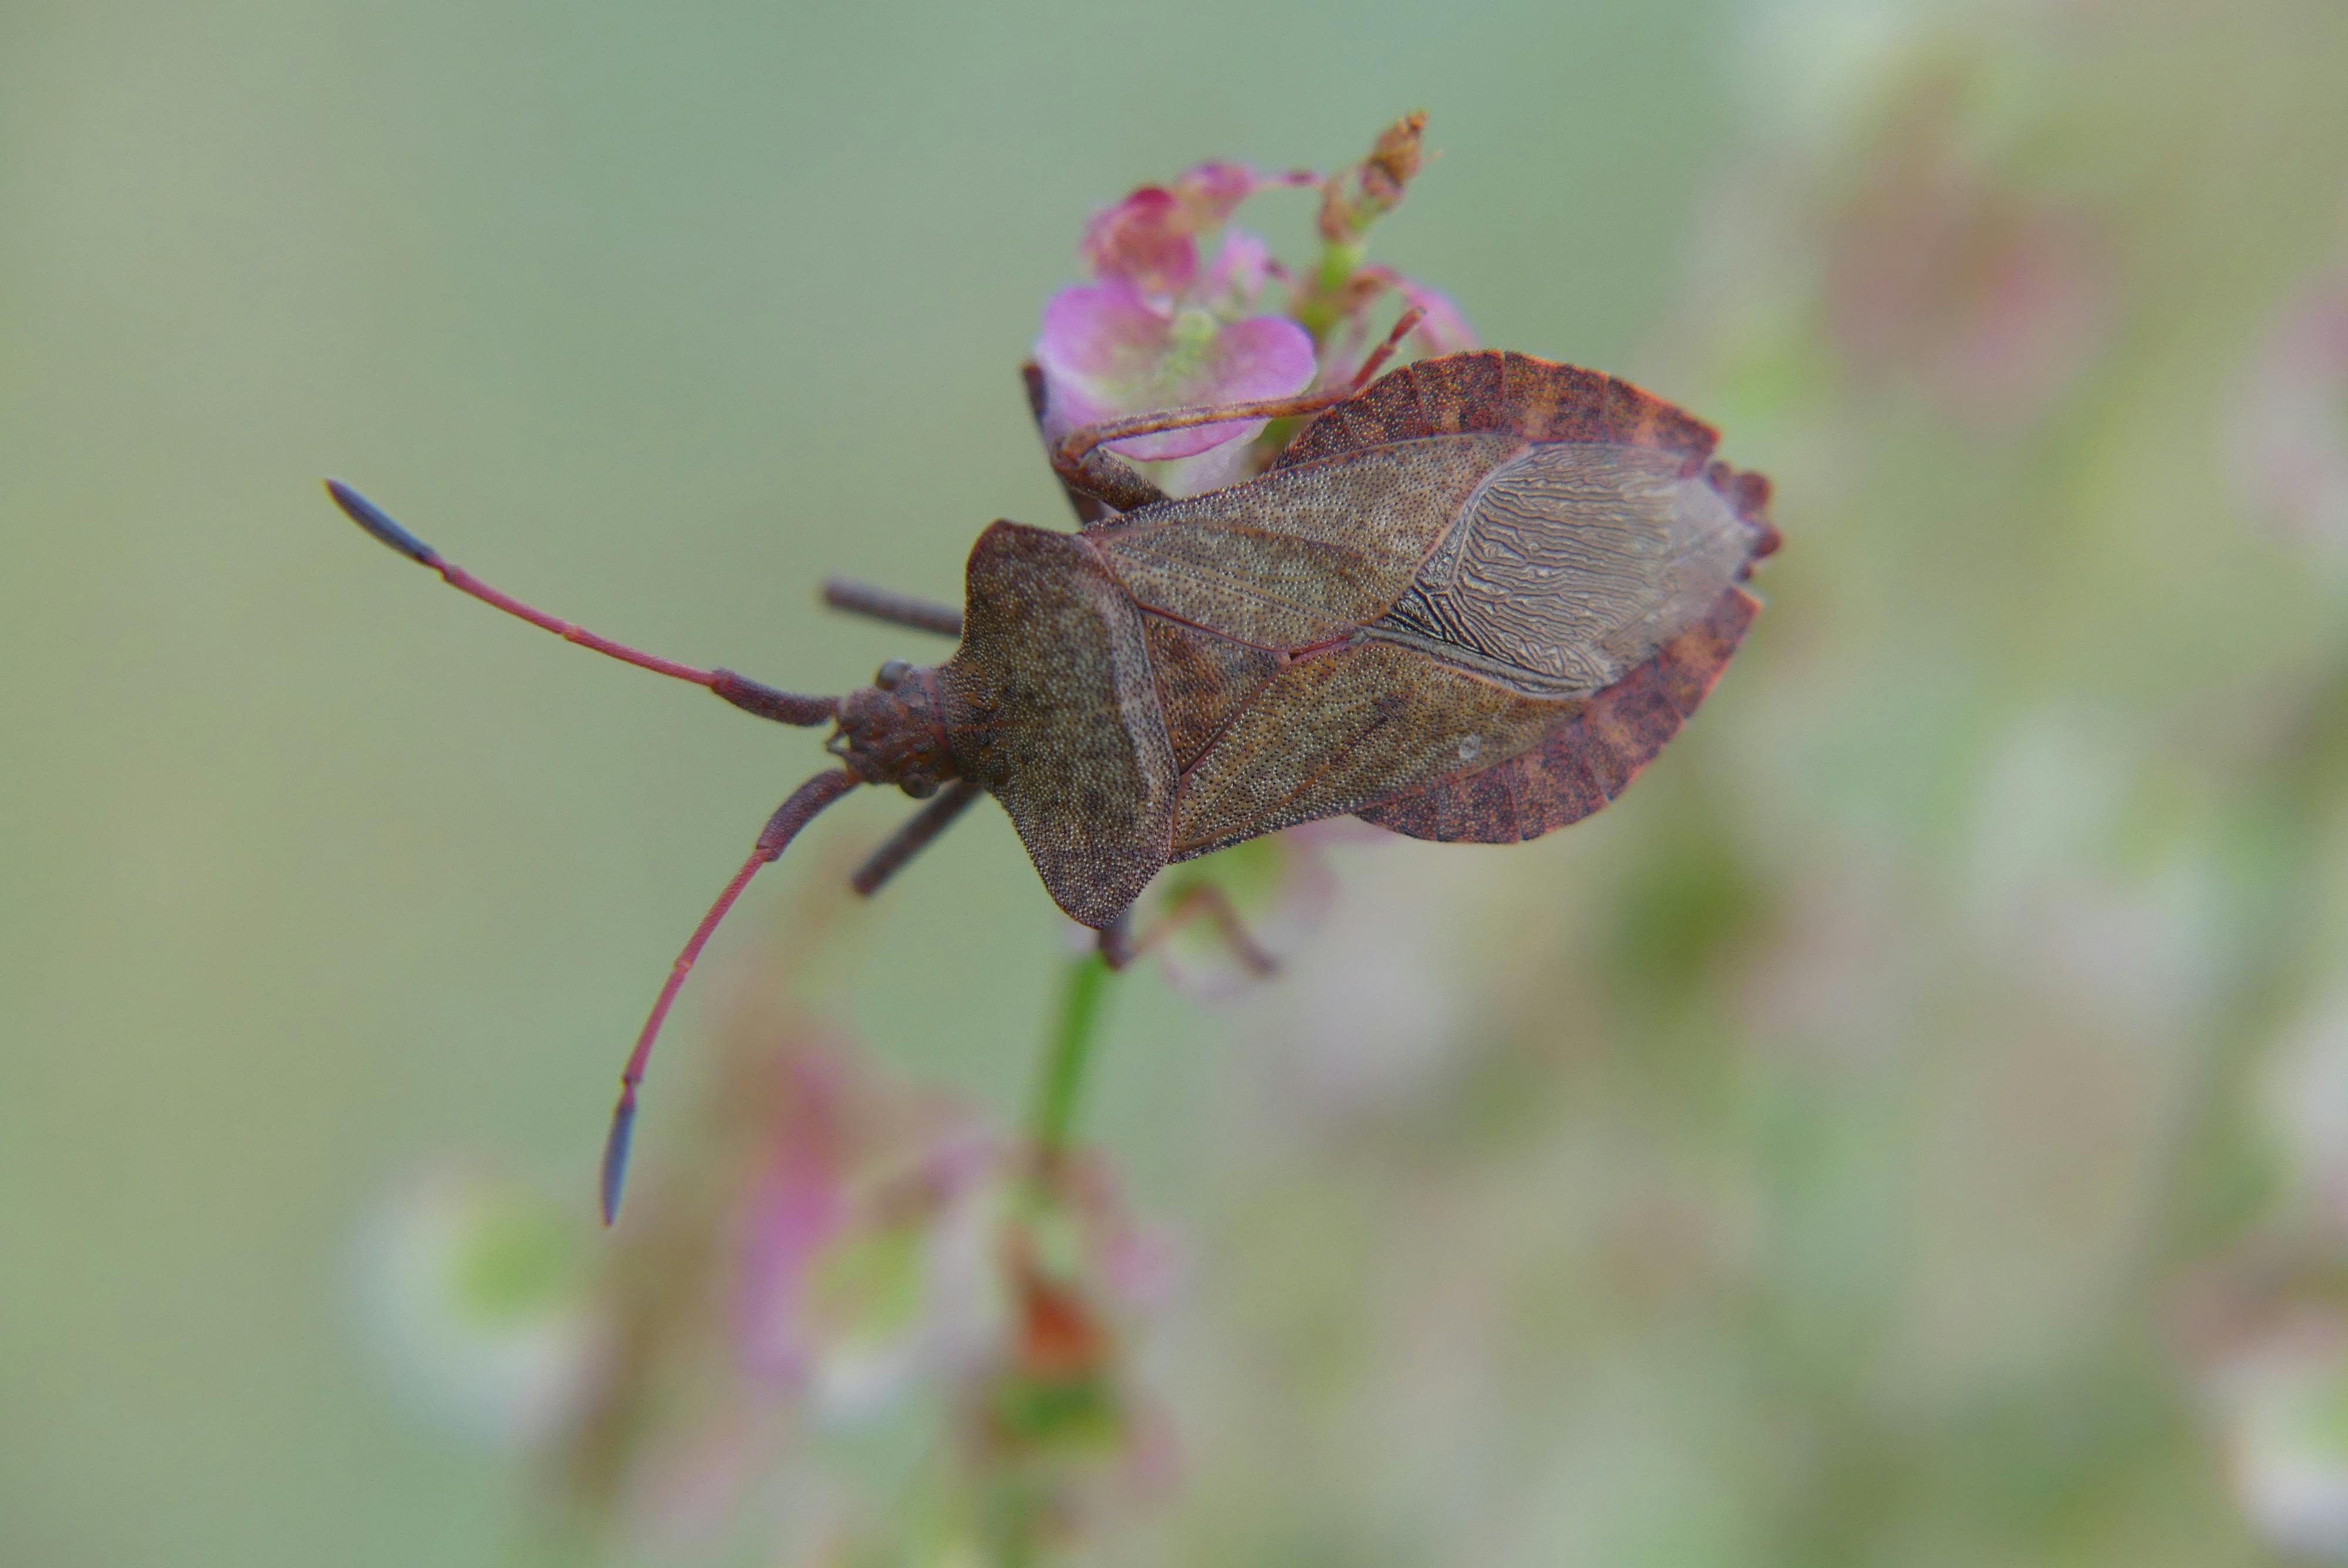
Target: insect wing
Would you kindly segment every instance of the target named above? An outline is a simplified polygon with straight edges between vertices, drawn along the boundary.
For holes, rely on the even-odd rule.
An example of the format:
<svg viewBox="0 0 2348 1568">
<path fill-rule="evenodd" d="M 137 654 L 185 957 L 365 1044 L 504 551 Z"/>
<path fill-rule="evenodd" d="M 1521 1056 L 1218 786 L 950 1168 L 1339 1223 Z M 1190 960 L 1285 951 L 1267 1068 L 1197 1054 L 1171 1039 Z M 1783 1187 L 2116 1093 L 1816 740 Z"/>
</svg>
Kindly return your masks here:
<svg viewBox="0 0 2348 1568">
<path fill-rule="evenodd" d="M 1593 697 L 1704 616 L 1724 590 L 1744 574 L 1755 541 L 1753 530 L 1704 476 L 1668 451 L 1627 445 L 1565 443 L 1532 446 L 1494 469 L 1397 601 L 1368 630 L 1531 693 L 1560 697 Z"/>
<path fill-rule="evenodd" d="M 1350 811 L 1417 835 L 1514 841 L 1572 821 L 1609 801 L 1703 701 L 1758 606 L 1735 585 L 1776 540 L 1762 514 L 1766 483 L 1709 462 L 1714 432 L 1666 404 L 1611 377 L 1519 355 L 1478 353 L 1399 371 L 1316 422 L 1262 481 L 1148 511 L 1090 538 L 1148 617 L 1151 651 L 1181 779 L 1171 845 L 1178 859 L 1299 822 Z"/>
<path fill-rule="evenodd" d="M 1723 592 L 1705 617 L 1517 754 L 1481 770 L 1464 770 L 1400 792 L 1358 812 L 1365 820 L 1416 838 L 1453 842 L 1512 843 L 1537 837 L 1592 814 L 1612 800 L 1673 736 L 1711 692 L 1760 607 L 1758 601 L 1739 588 Z"/>
</svg>

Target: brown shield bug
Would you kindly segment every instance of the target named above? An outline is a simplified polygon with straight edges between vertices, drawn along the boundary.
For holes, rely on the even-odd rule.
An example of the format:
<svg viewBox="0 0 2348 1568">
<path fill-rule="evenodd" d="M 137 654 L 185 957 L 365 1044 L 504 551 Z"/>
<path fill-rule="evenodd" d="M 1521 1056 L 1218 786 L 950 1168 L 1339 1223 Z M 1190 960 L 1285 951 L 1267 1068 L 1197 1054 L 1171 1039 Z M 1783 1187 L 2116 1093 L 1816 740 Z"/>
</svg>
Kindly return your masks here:
<svg viewBox="0 0 2348 1568">
<path fill-rule="evenodd" d="M 1424 839 L 1509 844 L 1566 826 L 1610 802 L 1700 705 L 1759 607 L 1740 584 L 1777 543 L 1765 480 L 1713 460 L 1713 429 L 1623 381 L 1519 354 L 1481 351 L 1423 361 L 1335 394 L 1164 412 L 1072 431 L 1053 450 L 1053 465 L 1089 520 L 1076 535 L 996 521 L 971 551 L 963 612 L 850 584 L 827 588 L 834 607 L 961 640 L 942 664 L 885 663 L 870 686 L 839 698 L 804 696 L 643 653 L 532 610 L 448 563 L 354 491 L 330 480 L 334 499 L 366 531 L 461 590 L 573 641 L 708 690 L 749 712 L 791 725 L 834 725 L 828 747 L 839 761 L 787 798 L 678 957 L 628 1060 L 603 1161 L 606 1223 L 620 1200 L 639 1081 L 664 1014 L 709 935 L 751 878 L 818 813 L 861 784 L 892 784 L 929 803 L 854 876 L 869 895 L 984 792 L 1003 804 L 1053 899 L 1073 918 L 1097 929 L 1112 964 L 1131 954 L 1126 913 L 1161 867 L 1296 824 L 1346 814 Z M 1206 423 L 1317 415 L 1260 477 L 1205 495 L 1169 500 L 1103 448 L 1134 436 Z"/>
</svg>

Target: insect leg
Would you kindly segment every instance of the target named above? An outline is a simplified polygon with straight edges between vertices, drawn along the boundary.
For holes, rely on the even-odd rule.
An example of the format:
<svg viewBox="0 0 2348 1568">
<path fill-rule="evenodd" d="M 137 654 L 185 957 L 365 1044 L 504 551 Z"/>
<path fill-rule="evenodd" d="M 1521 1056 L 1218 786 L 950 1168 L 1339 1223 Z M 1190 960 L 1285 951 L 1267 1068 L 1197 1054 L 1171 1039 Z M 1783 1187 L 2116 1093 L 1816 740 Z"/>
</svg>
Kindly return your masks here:
<svg viewBox="0 0 2348 1568">
<path fill-rule="evenodd" d="M 700 685 L 743 710 L 779 723 L 803 726 L 825 723 L 837 716 L 837 700 L 786 692 L 722 669 L 705 670 L 652 655 L 559 619 L 505 594 L 442 558 L 355 490 L 335 480 L 325 481 L 329 495 L 340 509 L 371 537 L 404 557 L 436 572 L 449 587 L 572 642 L 653 672 Z"/>
<path fill-rule="evenodd" d="M 1268 420 L 1298 417 L 1327 409 L 1354 396 L 1374 378 L 1402 340 L 1421 320 L 1425 312 L 1416 307 L 1405 311 L 1392 332 L 1345 385 L 1280 398 L 1184 407 L 1109 420 L 1073 429 L 1053 448 L 1053 467 L 1066 485 L 1091 493 L 1099 475 L 1095 449 L 1117 441 L 1170 430 L 1241 420 Z"/>
<path fill-rule="evenodd" d="M 1063 487 L 1081 526 L 1086 529 L 1112 521 L 1118 514 L 1166 499 L 1164 493 L 1125 464 L 1104 453 L 1088 456 L 1080 464 L 1081 477 L 1074 480 L 1062 474 Z M 1041 368 L 1031 359 L 1021 365 L 1021 375 L 1033 418 L 1049 453 L 1054 444 L 1045 419 L 1048 401 L 1046 385 Z"/>
<path fill-rule="evenodd" d="M 850 885 L 859 895 L 870 897 L 905 864 L 953 823 L 983 792 L 981 786 L 964 778 L 950 783 L 869 856 L 851 876 Z"/>
<path fill-rule="evenodd" d="M 863 782 L 845 769 L 821 773 L 808 780 L 778 808 L 759 835 L 752 853 L 719 895 L 675 961 L 626 1062 L 602 1163 L 602 1208 L 606 1226 L 614 1221 L 623 1191 L 636 1108 L 636 1091 L 667 1012 L 708 939 L 760 866 L 776 861 L 798 832 L 821 811 Z"/>
<path fill-rule="evenodd" d="M 1097 949 L 1108 968 L 1116 972 L 1128 968 L 1137 956 L 1132 931 L 1132 912 L 1129 907 L 1118 914 L 1108 926 L 1099 928 L 1097 933 Z"/>
<path fill-rule="evenodd" d="M 1417 327 L 1426 313 L 1424 308 L 1413 305 L 1404 310 L 1385 338 L 1369 355 L 1351 379 L 1348 392 L 1358 392 L 1369 384 L 1409 333 Z"/>
<path fill-rule="evenodd" d="M 963 627 L 962 611 L 951 606 L 905 595 L 852 579 L 835 578 L 826 581 L 821 593 L 822 602 L 830 608 L 910 628 L 959 639 Z"/>
<path fill-rule="evenodd" d="M 1097 450 L 1086 453 L 1070 470 L 1056 470 L 1077 511 L 1080 522 L 1088 528 L 1103 525 L 1120 515 L 1168 499 L 1164 491 L 1108 453 Z"/>
<path fill-rule="evenodd" d="M 1194 919 L 1207 918 L 1243 967 L 1260 979 L 1278 972 L 1279 961 L 1254 938 L 1221 888 L 1210 883 L 1196 883 L 1184 889 L 1144 934 L 1135 937 L 1128 910 L 1098 934 L 1099 951 L 1110 969 L 1122 969 Z"/>
</svg>

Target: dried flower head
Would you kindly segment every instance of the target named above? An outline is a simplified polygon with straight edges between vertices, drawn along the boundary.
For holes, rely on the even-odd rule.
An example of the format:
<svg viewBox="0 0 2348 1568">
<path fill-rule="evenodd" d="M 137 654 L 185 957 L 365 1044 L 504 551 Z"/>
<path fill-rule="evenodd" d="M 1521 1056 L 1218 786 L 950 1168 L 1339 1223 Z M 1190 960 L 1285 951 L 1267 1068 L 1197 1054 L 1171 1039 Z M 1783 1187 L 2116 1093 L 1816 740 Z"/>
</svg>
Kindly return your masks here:
<svg viewBox="0 0 2348 1568">
<path fill-rule="evenodd" d="M 1426 118 L 1424 112 L 1414 112 L 1400 118 L 1379 134 L 1368 157 L 1353 169 L 1330 179 L 1324 185 L 1317 226 L 1323 238 L 1334 245 L 1360 241 L 1373 223 L 1400 204 L 1409 181 L 1419 172 L 1423 160 L 1422 141 Z"/>
</svg>

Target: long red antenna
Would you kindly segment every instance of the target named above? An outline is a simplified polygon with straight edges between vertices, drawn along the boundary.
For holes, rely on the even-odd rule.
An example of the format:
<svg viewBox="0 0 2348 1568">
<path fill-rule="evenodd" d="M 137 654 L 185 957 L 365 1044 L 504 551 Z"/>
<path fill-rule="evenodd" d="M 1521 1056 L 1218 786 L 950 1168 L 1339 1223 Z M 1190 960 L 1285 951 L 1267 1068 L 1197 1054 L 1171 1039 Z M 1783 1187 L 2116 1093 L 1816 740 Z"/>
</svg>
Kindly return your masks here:
<svg viewBox="0 0 2348 1568">
<path fill-rule="evenodd" d="M 706 670 L 654 656 L 592 632 L 530 606 L 484 582 L 441 557 L 362 495 L 338 480 L 327 479 L 324 485 L 336 506 L 371 537 L 404 557 L 438 573 L 450 587 L 570 641 L 656 673 L 703 686 L 736 706 L 776 722 L 802 726 L 821 724 L 837 717 L 838 700 L 788 693 L 722 669 Z"/>
<path fill-rule="evenodd" d="M 660 991 L 623 1069 L 621 1092 L 613 1112 L 602 1166 L 602 1203 L 604 1224 L 609 1226 L 616 1217 L 624 1185 L 636 1108 L 636 1091 L 644 1077 L 649 1056 L 669 1009 L 707 940 L 759 868 L 776 860 L 797 835 L 817 814 L 857 787 L 863 781 L 845 769 L 821 773 L 800 785 L 770 817 L 749 856 L 723 890 L 685 944 Z"/>
</svg>

